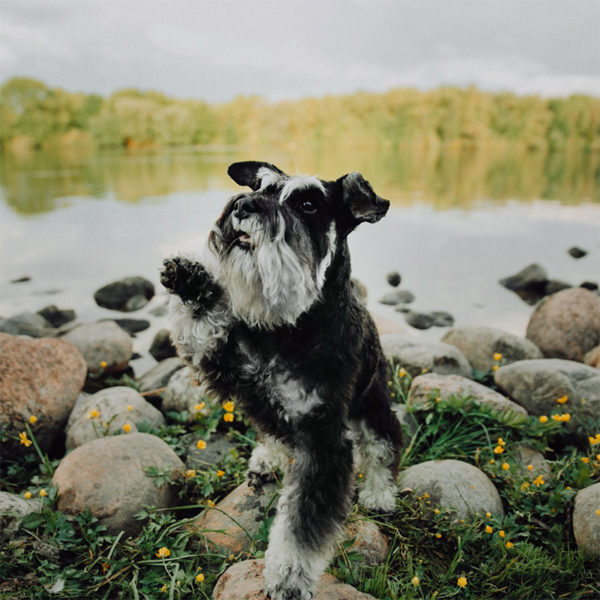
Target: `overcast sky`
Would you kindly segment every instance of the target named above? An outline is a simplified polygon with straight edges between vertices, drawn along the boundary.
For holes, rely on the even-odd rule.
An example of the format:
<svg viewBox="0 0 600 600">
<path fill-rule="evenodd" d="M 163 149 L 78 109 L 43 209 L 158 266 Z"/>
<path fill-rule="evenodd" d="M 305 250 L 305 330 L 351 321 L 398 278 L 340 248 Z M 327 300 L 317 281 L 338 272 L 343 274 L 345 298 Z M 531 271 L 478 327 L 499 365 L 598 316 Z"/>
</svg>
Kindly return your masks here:
<svg viewBox="0 0 600 600">
<path fill-rule="evenodd" d="M 259 94 L 273 100 L 362 90 L 383 91 L 400 85 L 428 89 L 447 84 L 463 86 L 473 84 L 483 89 L 559 95 L 581 92 L 600 96 L 600 0 L 372 0 L 352 1 L 280 0 L 272 1 L 188 0 L 0 0 L 0 83 L 13 76 L 29 76 L 66 89 L 107 94 L 124 86 L 158 90 L 173 96 L 223 101 L 240 94 Z"/>
</svg>

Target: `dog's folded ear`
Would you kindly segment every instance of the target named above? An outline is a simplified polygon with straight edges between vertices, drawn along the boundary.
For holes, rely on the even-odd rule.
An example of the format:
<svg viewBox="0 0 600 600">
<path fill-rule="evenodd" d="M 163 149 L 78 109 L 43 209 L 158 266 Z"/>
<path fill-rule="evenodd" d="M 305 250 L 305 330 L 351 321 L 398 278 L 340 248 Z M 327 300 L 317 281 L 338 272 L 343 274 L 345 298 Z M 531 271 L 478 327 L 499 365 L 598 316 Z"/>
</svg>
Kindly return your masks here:
<svg viewBox="0 0 600 600">
<path fill-rule="evenodd" d="M 375 223 L 385 216 L 388 210 L 390 205 L 389 201 L 380 197 L 375 193 L 367 180 L 358 172 L 353 172 L 344 176 L 337 181 L 341 183 L 343 202 L 349 211 L 351 220 L 350 227 L 352 229 L 363 222 Z"/>
<path fill-rule="evenodd" d="M 240 185 L 247 186 L 255 191 L 269 184 L 277 181 L 283 177 L 285 177 L 285 173 L 275 166 L 269 163 L 257 161 L 246 161 L 244 162 L 237 162 L 230 165 L 228 169 L 228 174 L 234 181 Z"/>
</svg>

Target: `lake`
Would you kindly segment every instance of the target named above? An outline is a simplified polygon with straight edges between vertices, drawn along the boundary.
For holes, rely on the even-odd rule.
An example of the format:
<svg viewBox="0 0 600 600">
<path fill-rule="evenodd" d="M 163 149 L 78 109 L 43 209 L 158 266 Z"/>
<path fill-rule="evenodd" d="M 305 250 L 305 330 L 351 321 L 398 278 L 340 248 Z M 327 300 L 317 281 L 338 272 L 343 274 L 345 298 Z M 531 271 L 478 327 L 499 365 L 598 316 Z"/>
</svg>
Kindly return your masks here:
<svg viewBox="0 0 600 600">
<path fill-rule="evenodd" d="M 147 352 L 156 329 L 166 326 L 165 318 L 152 316 L 150 311 L 166 302 L 157 278 L 163 257 L 179 252 L 193 252 L 202 244 L 228 196 L 237 190 L 226 174 L 227 165 L 237 160 L 256 159 L 275 163 L 289 173 L 317 174 L 323 179 L 334 179 L 354 169 L 362 172 L 380 195 L 391 200 L 392 207 L 385 219 L 376 225 L 362 224 L 350 237 L 354 275 L 368 288 L 370 310 L 404 324 L 403 315 L 377 302 L 390 289 L 385 280 L 386 273 L 397 270 L 402 276 L 401 288 L 415 293 L 414 310 L 449 310 L 458 325 L 490 325 L 523 336 L 532 307 L 498 284 L 498 280 L 535 261 L 545 267 L 550 277 L 578 285 L 585 280 L 600 282 L 600 171 L 598 154 L 526 152 L 501 149 L 483 151 L 452 148 L 429 152 L 407 148 L 359 148 L 341 145 L 337 148 L 286 148 L 279 151 L 241 151 L 231 148 L 152 150 L 97 152 L 71 150 L 36 152 L 23 156 L 3 155 L 0 162 L 0 316 L 7 317 L 26 310 L 36 311 L 50 304 L 75 309 L 81 322 L 110 317 L 148 318 L 153 327 L 137 336 L 134 348 L 142 357 L 132 363 L 138 376 L 155 362 Z M 144 309 L 126 315 L 97 307 L 92 294 L 102 285 L 127 275 L 143 275 L 155 283 L 157 295 Z M 589 253 L 576 261 L 566 251 L 576 244 Z M 447 329 L 434 328 L 418 334 L 438 340 Z M 21 284 L 10 281 L 26 276 L 32 279 Z"/>
</svg>

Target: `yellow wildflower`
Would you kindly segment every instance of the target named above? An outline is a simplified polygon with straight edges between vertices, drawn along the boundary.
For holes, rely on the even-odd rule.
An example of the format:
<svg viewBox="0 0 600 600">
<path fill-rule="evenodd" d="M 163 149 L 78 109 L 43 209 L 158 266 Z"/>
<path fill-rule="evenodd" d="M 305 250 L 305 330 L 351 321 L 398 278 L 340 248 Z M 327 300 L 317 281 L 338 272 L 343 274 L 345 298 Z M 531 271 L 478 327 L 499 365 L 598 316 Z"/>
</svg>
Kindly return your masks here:
<svg viewBox="0 0 600 600">
<path fill-rule="evenodd" d="M 233 561 L 235 559 L 235 555 L 232 553 L 231 553 L 228 558 L 229 558 L 230 561 Z"/>
<path fill-rule="evenodd" d="M 491 512 L 487 511 L 485 515 L 487 519 L 488 518 L 491 518 L 492 514 L 491 516 Z"/>
<path fill-rule="evenodd" d="M 496 463 L 496 461 L 492 458 L 490 458 L 490 465 L 492 465 Z"/>
<path fill-rule="evenodd" d="M 361 479 L 365 476 L 364 475 L 363 473 L 358 473 L 358 478 Z"/>
<path fill-rule="evenodd" d="M 569 422 L 571 417 L 569 413 L 563 413 L 560 420 L 563 422 Z"/>
<path fill-rule="evenodd" d="M 502 530 L 501 529 L 498 533 L 498 535 L 502 538 L 506 537 L 505 536 L 505 532 Z"/>
<path fill-rule="evenodd" d="M 40 497 L 44 497 L 48 496 L 48 494 L 45 488 L 42 488 L 39 492 Z"/>
<path fill-rule="evenodd" d="M 91 409 L 88 414 L 87 417 L 89 419 L 93 419 L 98 418 L 100 414 L 98 410 L 96 409 Z"/>
<path fill-rule="evenodd" d="M 504 448 L 501 446 L 499 445 L 494 448 L 494 453 L 497 454 L 501 454 L 504 452 Z"/>
<path fill-rule="evenodd" d="M 418 576 L 414 576 L 411 580 L 411 584 L 416 587 L 419 586 L 420 582 L 420 580 Z"/>
<path fill-rule="evenodd" d="M 198 573 L 195 578 L 196 582 L 201 583 L 204 581 L 204 576 L 202 573 Z"/>
<path fill-rule="evenodd" d="M 207 505 L 212 508 L 214 508 L 216 506 L 215 502 L 209 499 L 208 501 L 207 499 Z"/>
<path fill-rule="evenodd" d="M 160 588 L 160 592 L 165 593 L 168 591 L 168 587 L 167 584 L 162 584 L 164 585 Z"/>
<path fill-rule="evenodd" d="M 24 493 L 24 497 L 27 499 L 31 498 L 32 497 L 32 493 L 29 491 L 27 491 Z"/>
<path fill-rule="evenodd" d="M 507 541 L 505 545 L 507 549 L 509 549 L 513 547 L 514 545 L 515 544 L 510 541 Z"/>
<path fill-rule="evenodd" d="M 503 438 L 499 437 L 497 440 L 497 444 L 501 446 L 505 446 L 506 444 Z"/>
<path fill-rule="evenodd" d="M 597 511 L 596 509 L 596 513 L 600 518 L 600 509 L 598 509 Z"/>
<path fill-rule="evenodd" d="M 439 532 L 435 534 L 435 537 L 438 539 L 440 539 L 442 536 Z"/>
<path fill-rule="evenodd" d="M 196 447 L 201 450 L 206 448 L 207 444 L 204 440 L 198 440 Z"/>
<path fill-rule="evenodd" d="M 499 365 L 495 364 L 496 365 L 493 365 L 492 369 L 494 372 L 498 370 L 499 370 Z"/>
<path fill-rule="evenodd" d="M 165 558 L 170 556 L 171 552 L 167 547 L 161 547 L 156 554 L 157 557 L 161 558 Z"/>
<path fill-rule="evenodd" d="M 429 371 L 428 370 L 427 368 L 422 368 L 422 369 L 421 373 L 424 374 L 425 374 Z"/>
<path fill-rule="evenodd" d="M 527 467 L 528 470 L 530 471 L 534 469 L 534 466 L 530 464 Z"/>
<path fill-rule="evenodd" d="M 543 424 L 544 424 L 548 421 L 548 417 L 545 415 L 543 415 L 539 417 L 539 421 Z"/>
<path fill-rule="evenodd" d="M 563 396 L 557 399 L 556 398 L 556 402 L 560 404 L 564 404 L 568 401 L 568 397 L 567 395 L 563 395 Z"/>
<path fill-rule="evenodd" d="M 434 508 L 434 512 L 437 516 L 437 514 L 440 514 L 440 510 L 436 508 L 435 510 Z"/>
<path fill-rule="evenodd" d="M 32 441 L 28 439 L 26 432 L 22 432 L 19 434 L 20 444 L 21 444 L 27 447 L 28 447 L 32 445 Z"/>
<path fill-rule="evenodd" d="M 108 366 L 108 363 L 104 360 L 100 362 L 100 366 L 103 370 L 104 369 Z"/>
<path fill-rule="evenodd" d="M 127 407 L 127 411 L 131 412 L 133 410 L 133 406 L 132 405 L 128 405 Z"/>
<path fill-rule="evenodd" d="M 129 423 L 127 423 L 123 425 L 123 430 L 127 433 L 129 433 L 131 431 L 132 427 Z"/>
<path fill-rule="evenodd" d="M 491 526 L 487 525 L 485 528 L 485 532 L 489 534 L 493 533 L 493 528 Z"/>
<path fill-rule="evenodd" d="M 222 470 L 218 470 L 216 473 L 216 476 L 219 478 L 224 476 L 225 474 L 226 473 Z"/>
<path fill-rule="evenodd" d="M 233 413 L 229 412 L 228 412 L 223 415 L 223 420 L 226 422 L 232 422 L 234 421 L 234 417 Z"/>
<path fill-rule="evenodd" d="M 530 483 L 526 481 L 521 484 L 520 489 L 524 491 L 530 487 Z"/>
<path fill-rule="evenodd" d="M 493 354 L 493 357 L 494 361 L 498 362 L 498 361 L 502 360 L 503 357 L 501 353 L 497 352 Z"/>
<path fill-rule="evenodd" d="M 501 466 L 502 469 L 506 471 L 509 470 L 510 466 L 508 463 L 504 462 Z"/>
<path fill-rule="evenodd" d="M 429 492 L 425 492 L 423 495 L 424 500 L 425 499 L 427 499 L 431 496 L 427 493 Z"/>
<path fill-rule="evenodd" d="M 589 444 L 593 446 L 593 445 L 600 444 L 600 432 L 593 437 L 590 436 L 588 439 L 589 439 Z"/>
<path fill-rule="evenodd" d="M 399 378 L 403 378 L 407 373 L 405 369 L 404 368 L 400 368 L 398 372 L 398 376 Z"/>
<path fill-rule="evenodd" d="M 197 402 L 199 403 L 194 405 L 194 409 L 196 412 L 200 412 L 206 405 L 206 402 Z"/>
<path fill-rule="evenodd" d="M 29 422 L 32 426 L 33 425 L 38 421 L 38 419 L 35 415 L 31 415 L 29 418 Z"/>
<path fill-rule="evenodd" d="M 457 583 L 458 586 L 463 588 L 467 586 L 467 578 L 463 576 L 462 576 L 458 578 Z"/>
<path fill-rule="evenodd" d="M 441 402 L 441 397 L 436 397 L 435 400 L 436 404 L 437 403 Z"/>
<path fill-rule="evenodd" d="M 234 402 L 230 401 L 227 401 L 222 405 L 225 411 L 229 412 L 233 412 L 235 408 L 235 406 Z"/>
<path fill-rule="evenodd" d="M 561 420 L 561 415 L 557 414 L 553 414 L 555 415 L 552 415 L 552 419 L 557 422 L 560 422 Z"/>
<path fill-rule="evenodd" d="M 186 478 L 193 478 L 197 475 L 196 474 L 195 470 L 191 469 L 187 469 L 185 473 Z"/>
<path fill-rule="evenodd" d="M 591 460 L 587 457 L 581 457 L 581 461 L 586 464 L 590 462 L 588 461 Z"/>
<path fill-rule="evenodd" d="M 538 487 L 538 488 L 543 485 L 545 484 L 545 482 L 542 476 L 543 475 L 539 475 L 532 483 Z"/>
</svg>

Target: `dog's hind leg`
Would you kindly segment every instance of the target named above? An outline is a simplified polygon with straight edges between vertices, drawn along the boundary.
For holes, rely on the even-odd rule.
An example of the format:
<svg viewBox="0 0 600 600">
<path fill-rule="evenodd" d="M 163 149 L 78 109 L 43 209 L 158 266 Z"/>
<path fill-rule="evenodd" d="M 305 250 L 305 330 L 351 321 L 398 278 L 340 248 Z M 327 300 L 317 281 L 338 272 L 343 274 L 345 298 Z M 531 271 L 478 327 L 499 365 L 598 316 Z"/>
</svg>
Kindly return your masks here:
<svg viewBox="0 0 600 600">
<path fill-rule="evenodd" d="M 352 500 L 352 453 L 350 440 L 345 439 L 335 440 L 330 432 L 311 432 L 301 436 L 295 446 L 294 461 L 284 482 L 284 488 L 277 507 L 277 514 L 271 528 L 268 547 L 265 557 L 265 568 L 264 573 L 266 590 L 272 600 L 311 600 L 315 591 L 320 577 L 331 560 Z"/>
<path fill-rule="evenodd" d="M 280 470 L 285 474 L 289 467 L 292 454 L 289 448 L 284 444 L 270 435 L 266 435 L 257 445 L 252 452 L 248 464 L 247 478 L 252 487 L 259 487 L 268 482 L 276 479 L 275 471 Z"/>
</svg>

